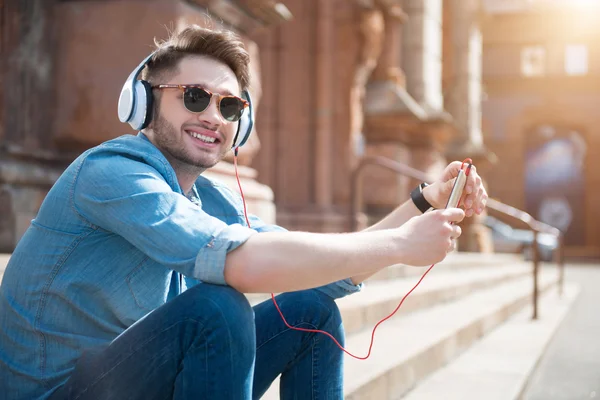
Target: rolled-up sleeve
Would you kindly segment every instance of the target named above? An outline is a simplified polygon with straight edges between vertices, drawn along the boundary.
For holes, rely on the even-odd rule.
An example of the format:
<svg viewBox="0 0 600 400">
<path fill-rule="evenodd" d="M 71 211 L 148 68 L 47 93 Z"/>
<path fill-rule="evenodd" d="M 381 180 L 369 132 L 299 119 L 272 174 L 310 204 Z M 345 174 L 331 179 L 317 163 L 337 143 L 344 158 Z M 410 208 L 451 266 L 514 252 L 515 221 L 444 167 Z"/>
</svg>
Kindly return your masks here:
<svg viewBox="0 0 600 400">
<path fill-rule="evenodd" d="M 214 236 L 210 240 L 204 247 L 199 250 L 195 263 L 195 273 L 193 276 L 197 279 L 204 282 L 217 284 L 226 285 L 224 277 L 224 268 L 227 253 L 233 250 L 245 242 L 251 234 L 248 229 L 237 224 L 235 225 L 227 226 L 224 230 L 219 232 Z"/>
<path fill-rule="evenodd" d="M 241 245 L 256 232 L 239 224 L 229 225 L 205 212 L 171 187 L 161 173 L 156 168 L 131 156 L 106 152 L 99 152 L 88 155 L 74 181 L 71 201 L 79 215 L 93 225 L 122 237 L 153 260 L 185 275 L 204 282 L 225 285 L 224 270 L 226 255 Z"/>
<path fill-rule="evenodd" d="M 331 297 L 335 299 L 340 298 L 361 291 L 365 284 L 354 285 L 351 279 L 347 277 L 347 279 L 337 281 L 330 284 L 326 285 L 316 288 L 318 290 Z"/>
</svg>

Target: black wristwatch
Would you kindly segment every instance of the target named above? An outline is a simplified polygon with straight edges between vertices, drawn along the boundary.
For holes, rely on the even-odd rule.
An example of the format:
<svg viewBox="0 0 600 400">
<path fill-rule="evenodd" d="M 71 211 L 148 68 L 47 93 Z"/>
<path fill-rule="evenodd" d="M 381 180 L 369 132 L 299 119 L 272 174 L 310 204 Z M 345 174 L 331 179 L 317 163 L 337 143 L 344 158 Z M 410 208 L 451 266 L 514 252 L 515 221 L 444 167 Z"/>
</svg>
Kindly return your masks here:
<svg viewBox="0 0 600 400">
<path fill-rule="evenodd" d="M 428 184 L 424 182 L 419 185 L 412 191 L 410 195 L 413 202 L 418 209 L 423 213 L 434 207 L 425 199 L 423 194 L 423 190 Z"/>
</svg>

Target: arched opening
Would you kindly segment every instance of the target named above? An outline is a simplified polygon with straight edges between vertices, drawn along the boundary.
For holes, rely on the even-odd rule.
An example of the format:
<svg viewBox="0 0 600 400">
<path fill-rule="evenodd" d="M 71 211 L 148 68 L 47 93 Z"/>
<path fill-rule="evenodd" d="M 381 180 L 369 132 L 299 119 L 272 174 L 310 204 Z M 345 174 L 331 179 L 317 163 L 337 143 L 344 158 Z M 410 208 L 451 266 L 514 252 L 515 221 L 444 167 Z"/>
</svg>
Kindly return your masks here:
<svg viewBox="0 0 600 400">
<path fill-rule="evenodd" d="M 525 180 L 526 210 L 536 218 L 557 228 L 565 233 L 565 241 L 567 245 L 581 246 L 585 244 L 585 162 L 587 147 L 586 140 L 580 131 L 567 126 L 549 125 L 537 125 L 526 137 Z"/>
</svg>

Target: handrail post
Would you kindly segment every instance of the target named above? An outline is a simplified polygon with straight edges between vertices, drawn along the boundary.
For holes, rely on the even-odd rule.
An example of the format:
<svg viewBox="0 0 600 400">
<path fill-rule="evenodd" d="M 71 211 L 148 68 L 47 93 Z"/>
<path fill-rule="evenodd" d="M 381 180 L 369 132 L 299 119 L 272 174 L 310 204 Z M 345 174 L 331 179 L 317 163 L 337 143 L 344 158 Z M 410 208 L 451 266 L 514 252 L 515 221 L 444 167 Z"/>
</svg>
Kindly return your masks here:
<svg viewBox="0 0 600 400">
<path fill-rule="evenodd" d="M 533 314 L 532 319 L 537 321 L 538 317 L 538 283 L 539 261 L 538 234 L 538 231 L 534 229 L 533 232 L 532 255 L 533 259 Z"/>
<path fill-rule="evenodd" d="M 563 296 L 564 284 L 564 233 L 560 232 L 558 236 L 558 256 L 559 280 L 559 296 Z"/>
</svg>

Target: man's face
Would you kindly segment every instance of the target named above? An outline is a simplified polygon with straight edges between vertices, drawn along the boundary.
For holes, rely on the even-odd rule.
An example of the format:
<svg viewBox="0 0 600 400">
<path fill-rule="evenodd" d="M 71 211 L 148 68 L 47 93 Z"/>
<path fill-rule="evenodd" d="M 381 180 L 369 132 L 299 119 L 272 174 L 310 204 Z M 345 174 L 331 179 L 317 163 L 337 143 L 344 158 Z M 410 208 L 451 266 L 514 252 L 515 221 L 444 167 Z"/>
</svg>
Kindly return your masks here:
<svg viewBox="0 0 600 400">
<path fill-rule="evenodd" d="M 149 138 L 165 155 L 171 162 L 175 161 L 179 166 L 206 169 L 211 167 L 218 163 L 231 148 L 238 123 L 225 120 L 218 109 L 217 96 L 213 96 L 208 107 L 200 113 L 193 113 L 187 110 L 183 103 L 183 91 L 179 89 L 162 89 L 160 94 L 155 91 L 160 97 L 160 103 L 152 123 L 146 133 Z M 214 93 L 240 96 L 240 87 L 235 75 L 231 69 L 223 63 L 207 57 L 199 56 L 192 56 L 181 59 L 177 73 L 165 82 L 154 82 L 154 84 L 196 84 Z"/>
</svg>

